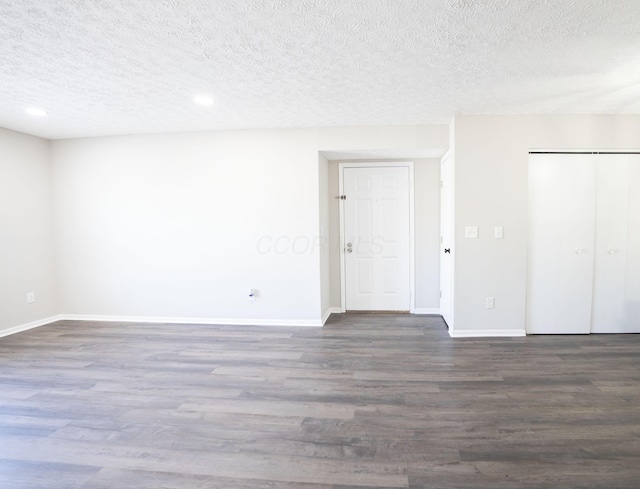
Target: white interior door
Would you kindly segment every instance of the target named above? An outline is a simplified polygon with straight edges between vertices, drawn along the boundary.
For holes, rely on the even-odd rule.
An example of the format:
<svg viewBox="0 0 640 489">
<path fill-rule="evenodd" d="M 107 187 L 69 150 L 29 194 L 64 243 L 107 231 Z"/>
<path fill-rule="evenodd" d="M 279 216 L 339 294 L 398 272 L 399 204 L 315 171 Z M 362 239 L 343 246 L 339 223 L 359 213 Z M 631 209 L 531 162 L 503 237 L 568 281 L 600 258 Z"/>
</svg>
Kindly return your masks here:
<svg viewBox="0 0 640 489">
<path fill-rule="evenodd" d="M 440 224 L 441 228 L 440 265 L 440 313 L 451 330 L 453 325 L 453 313 L 452 309 L 453 291 L 453 206 L 452 171 L 450 157 L 446 155 L 441 162 L 441 217 Z"/>
<path fill-rule="evenodd" d="M 528 268 L 527 307 L 526 325 L 528 334 L 589 334 L 591 329 L 591 307 L 593 290 L 596 181 L 594 156 L 589 155 L 529 155 L 529 222 L 530 226 Z"/>
<path fill-rule="evenodd" d="M 410 255 L 411 251 L 410 200 L 410 172 L 408 167 L 344 167 L 343 171 L 344 217 L 344 251 L 346 311 L 409 311 L 411 307 L 411 290 Z"/>
</svg>

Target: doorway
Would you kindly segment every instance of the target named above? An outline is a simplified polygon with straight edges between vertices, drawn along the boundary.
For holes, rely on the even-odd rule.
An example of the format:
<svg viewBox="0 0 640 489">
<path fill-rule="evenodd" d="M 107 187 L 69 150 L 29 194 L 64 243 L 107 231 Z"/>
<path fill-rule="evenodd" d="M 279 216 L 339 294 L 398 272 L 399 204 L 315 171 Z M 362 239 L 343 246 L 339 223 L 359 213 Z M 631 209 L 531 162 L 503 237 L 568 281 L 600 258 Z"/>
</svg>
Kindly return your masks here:
<svg viewBox="0 0 640 489">
<path fill-rule="evenodd" d="M 394 163 L 343 163 L 339 165 L 340 209 L 340 228 L 342 309 L 348 311 L 381 311 L 412 312 L 415 306 L 414 283 L 413 162 Z"/>
</svg>

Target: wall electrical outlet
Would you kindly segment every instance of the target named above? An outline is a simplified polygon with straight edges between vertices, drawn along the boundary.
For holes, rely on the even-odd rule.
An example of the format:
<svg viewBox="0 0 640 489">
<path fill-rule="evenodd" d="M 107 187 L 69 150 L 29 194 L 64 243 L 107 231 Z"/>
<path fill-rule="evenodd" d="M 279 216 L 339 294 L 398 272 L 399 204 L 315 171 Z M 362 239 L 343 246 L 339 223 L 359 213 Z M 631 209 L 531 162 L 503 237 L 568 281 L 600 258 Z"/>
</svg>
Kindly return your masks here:
<svg viewBox="0 0 640 489">
<path fill-rule="evenodd" d="M 488 309 L 492 309 L 496 306 L 495 305 L 494 297 L 486 297 L 485 302 L 485 308 Z"/>
<path fill-rule="evenodd" d="M 35 296 L 34 292 L 28 292 L 26 295 L 27 303 L 34 303 L 35 301 Z"/>
</svg>

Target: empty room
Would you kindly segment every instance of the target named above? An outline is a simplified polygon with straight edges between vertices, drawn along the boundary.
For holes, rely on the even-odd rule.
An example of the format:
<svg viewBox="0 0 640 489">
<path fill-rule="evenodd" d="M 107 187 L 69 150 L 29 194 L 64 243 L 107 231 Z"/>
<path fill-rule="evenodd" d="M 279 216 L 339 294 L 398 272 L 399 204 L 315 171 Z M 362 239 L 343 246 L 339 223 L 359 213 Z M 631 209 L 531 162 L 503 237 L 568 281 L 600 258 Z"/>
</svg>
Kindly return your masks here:
<svg viewBox="0 0 640 489">
<path fill-rule="evenodd" d="M 0 489 L 384 489 L 636 489 L 640 482 L 640 3 L 630 0 L 541 2 L 530 0 L 145 0 L 121 1 L 0 0 Z"/>
</svg>

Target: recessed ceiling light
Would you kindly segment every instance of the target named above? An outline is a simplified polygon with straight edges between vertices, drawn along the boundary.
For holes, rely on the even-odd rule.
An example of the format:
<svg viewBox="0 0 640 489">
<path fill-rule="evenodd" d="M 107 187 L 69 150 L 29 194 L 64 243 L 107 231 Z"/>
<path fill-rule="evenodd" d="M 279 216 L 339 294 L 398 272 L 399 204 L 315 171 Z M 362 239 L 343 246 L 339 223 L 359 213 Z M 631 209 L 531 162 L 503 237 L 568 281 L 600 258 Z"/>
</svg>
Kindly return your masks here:
<svg viewBox="0 0 640 489">
<path fill-rule="evenodd" d="M 30 107 L 25 109 L 26 113 L 30 115 L 39 117 L 43 117 L 47 115 L 47 112 L 43 109 L 34 107 Z"/>
<path fill-rule="evenodd" d="M 204 95 L 201 95 L 194 97 L 194 102 L 199 105 L 207 106 L 212 105 L 214 101 L 213 100 L 210 96 Z"/>
</svg>

